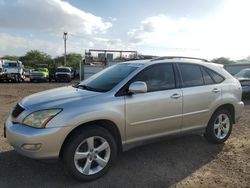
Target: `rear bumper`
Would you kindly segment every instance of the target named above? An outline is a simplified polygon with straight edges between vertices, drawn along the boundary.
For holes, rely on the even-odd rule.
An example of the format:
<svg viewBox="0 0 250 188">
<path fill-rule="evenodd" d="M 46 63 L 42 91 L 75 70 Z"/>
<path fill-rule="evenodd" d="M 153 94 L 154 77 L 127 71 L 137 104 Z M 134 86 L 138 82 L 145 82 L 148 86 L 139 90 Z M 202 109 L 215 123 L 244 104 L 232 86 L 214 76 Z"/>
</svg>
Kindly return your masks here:
<svg viewBox="0 0 250 188">
<path fill-rule="evenodd" d="M 32 158 L 41 159 L 45 159 L 58 158 L 60 151 L 62 145 L 71 128 L 67 127 L 53 128 L 49 128 L 39 129 L 30 127 L 20 124 L 13 123 L 9 117 L 5 123 L 5 134 L 9 143 L 12 145 L 17 152 L 25 156 Z"/>
<path fill-rule="evenodd" d="M 235 107 L 235 123 L 237 123 L 239 121 L 240 117 L 241 114 L 244 108 L 244 104 L 241 100 L 240 103 L 239 101 Z"/>
</svg>

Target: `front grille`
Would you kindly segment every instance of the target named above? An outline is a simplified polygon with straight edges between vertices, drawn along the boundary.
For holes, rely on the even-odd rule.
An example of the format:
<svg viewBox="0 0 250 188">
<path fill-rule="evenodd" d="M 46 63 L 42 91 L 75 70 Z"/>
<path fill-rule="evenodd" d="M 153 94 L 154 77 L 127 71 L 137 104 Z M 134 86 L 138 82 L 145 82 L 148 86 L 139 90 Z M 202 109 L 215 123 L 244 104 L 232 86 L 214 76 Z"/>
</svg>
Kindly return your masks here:
<svg viewBox="0 0 250 188">
<path fill-rule="evenodd" d="M 68 75 L 66 74 L 58 74 L 57 77 L 62 78 L 68 78 Z"/>
<path fill-rule="evenodd" d="M 18 104 L 17 104 L 12 112 L 12 116 L 15 118 L 19 116 L 24 110 L 24 108 L 23 108 Z"/>
<path fill-rule="evenodd" d="M 31 75 L 35 77 L 40 77 L 45 75 L 42 73 L 32 73 Z"/>
</svg>

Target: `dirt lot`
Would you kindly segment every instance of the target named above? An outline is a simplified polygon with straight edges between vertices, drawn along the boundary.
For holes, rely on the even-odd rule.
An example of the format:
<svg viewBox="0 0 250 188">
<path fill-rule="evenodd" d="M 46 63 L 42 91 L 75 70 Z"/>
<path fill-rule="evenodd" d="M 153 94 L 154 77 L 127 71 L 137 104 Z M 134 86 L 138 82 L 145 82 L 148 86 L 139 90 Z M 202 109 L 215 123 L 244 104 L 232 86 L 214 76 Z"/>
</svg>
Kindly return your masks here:
<svg viewBox="0 0 250 188">
<path fill-rule="evenodd" d="M 87 183 L 78 182 L 64 174 L 60 165 L 56 163 L 46 163 L 30 159 L 23 157 L 16 153 L 3 137 L 3 124 L 5 119 L 10 113 L 15 104 L 25 96 L 33 93 L 52 88 L 63 86 L 69 84 L 41 83 L 35 83 L 7 84 L 2 83 L 0 86 L 0 187 L 32 187 L 120 187 L 181 187 L 250 187 L 250 101 L 245 101 L 246 106 L 239 123 L 234 127 L 230 139 L 223 145 L 212 145 L 206 142 L 205 138 L 198 136 L 188 136 L 165 141 L 137 148 L 124 153 L 118 158 L 117 162 L 110 170 L 108 174 L 96 181 Z"/>
</svg>

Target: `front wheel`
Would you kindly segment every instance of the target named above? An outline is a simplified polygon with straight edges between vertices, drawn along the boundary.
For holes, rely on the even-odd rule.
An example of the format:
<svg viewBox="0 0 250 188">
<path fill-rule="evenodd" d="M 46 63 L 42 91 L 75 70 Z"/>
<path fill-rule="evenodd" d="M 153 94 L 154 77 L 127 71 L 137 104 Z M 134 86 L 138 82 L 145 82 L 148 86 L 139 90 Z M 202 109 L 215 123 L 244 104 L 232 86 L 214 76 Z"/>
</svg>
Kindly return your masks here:
<svg viewBox="0 0 250 188">
<path fill-rule="evenodd" d="M 226 141 L 230 135 L 232 130 L 232 118 L 231 114 L 228 110 L 224 109 L 219 109 L 221 110 L 216 111 L 211 118 L 206 129 L 205 136 L 206 138 L 209 142 L 218 144 L 222 143 Z"/>
<path fill-rule="evenodd" d="M 64 166 L 66 171 L 75 178 L 82 181 L 90 181 L 96 179 L 105 174 L 108 169 L 115 159 L 117 154 L 117 146 L 115 141 L 113 137 L 107 130 L 100 127 L 94 127 L 90 129 L 84 129 L 76 134 L 71 136 L 67 142 L 64 148 L 62 157 Z"/>
</svg>

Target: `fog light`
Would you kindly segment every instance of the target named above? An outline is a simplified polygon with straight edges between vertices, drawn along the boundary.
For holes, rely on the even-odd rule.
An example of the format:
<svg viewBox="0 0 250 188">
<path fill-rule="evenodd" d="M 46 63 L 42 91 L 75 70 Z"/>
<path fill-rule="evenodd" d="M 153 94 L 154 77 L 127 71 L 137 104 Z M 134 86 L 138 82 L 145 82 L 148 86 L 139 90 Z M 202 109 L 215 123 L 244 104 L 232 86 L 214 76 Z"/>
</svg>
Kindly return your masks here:
<svg viewBox="0 0 250 188">
<path fill-rule="evenodd" d="M 35 151 L 40 149 L 41 148 L 41 144 L 23 144 L 22 147 L 22 149 L 27 150 Z"/>
</svg>

